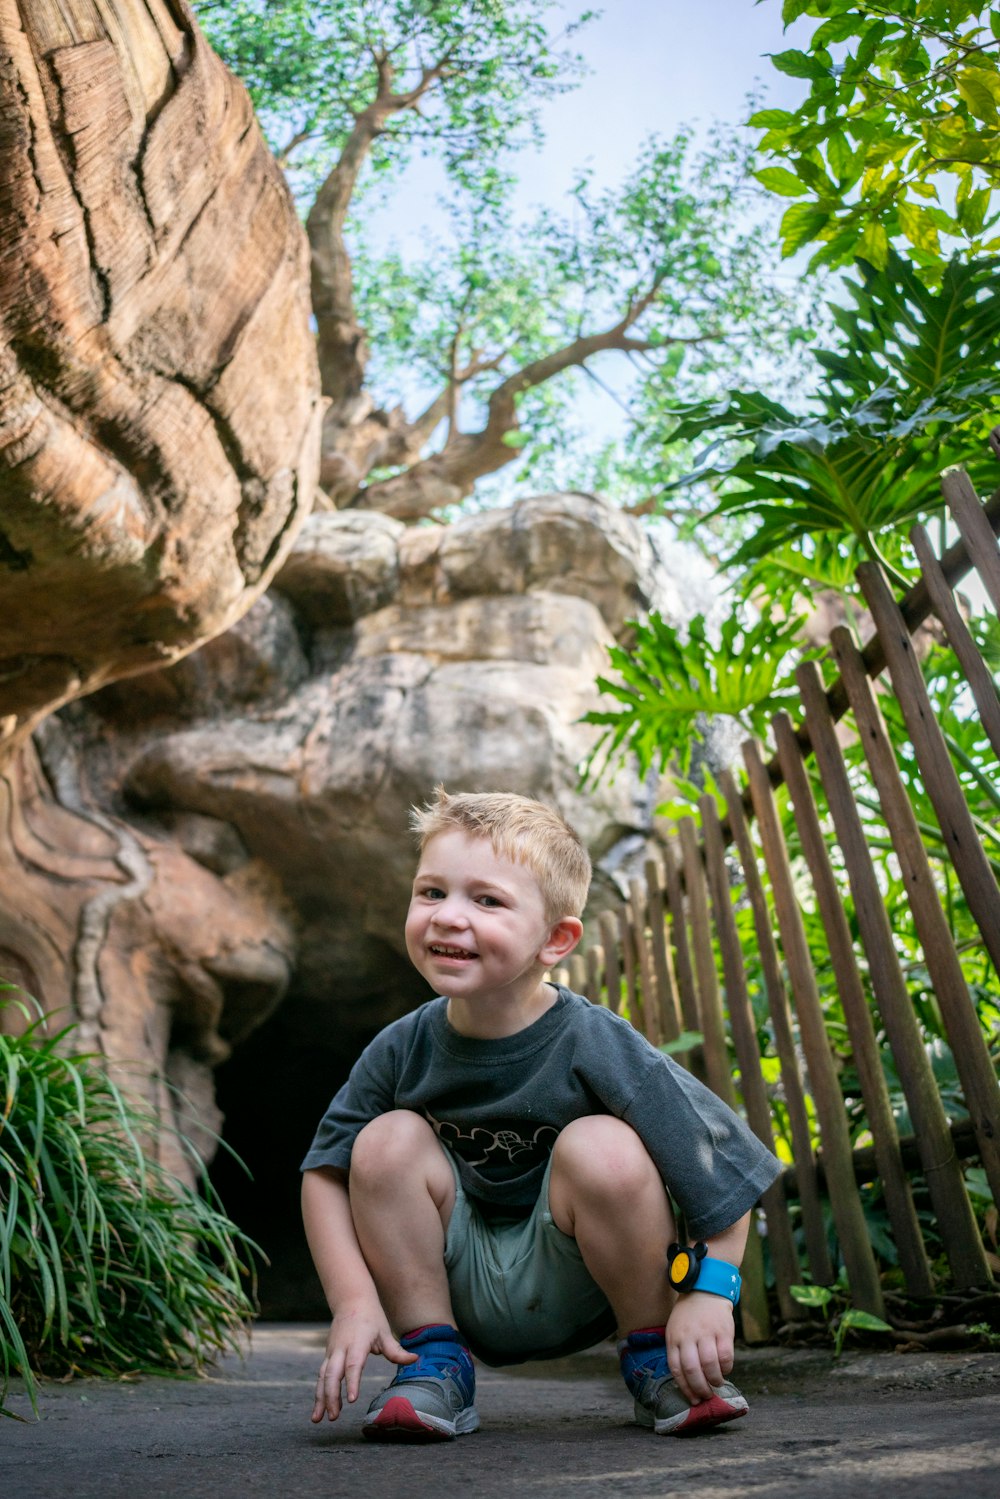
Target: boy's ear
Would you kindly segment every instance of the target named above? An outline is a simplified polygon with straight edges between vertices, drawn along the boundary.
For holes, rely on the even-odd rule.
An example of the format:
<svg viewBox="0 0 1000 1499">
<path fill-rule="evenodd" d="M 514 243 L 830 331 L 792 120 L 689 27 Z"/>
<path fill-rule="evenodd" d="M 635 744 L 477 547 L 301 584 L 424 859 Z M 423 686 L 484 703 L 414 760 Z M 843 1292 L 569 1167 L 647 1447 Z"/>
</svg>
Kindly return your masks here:
<svg viewBox="0 0 1000 1499">
<path fill-rule="evenodd" d="M 538 954 L 538 958 L 547 968 L 557 965 L 570 955 L 581 939 L 583 932 L 583 924 L 578 918 L 569 916 L 561 919 L 552 926 L 545 943 Z"/>
</svg>

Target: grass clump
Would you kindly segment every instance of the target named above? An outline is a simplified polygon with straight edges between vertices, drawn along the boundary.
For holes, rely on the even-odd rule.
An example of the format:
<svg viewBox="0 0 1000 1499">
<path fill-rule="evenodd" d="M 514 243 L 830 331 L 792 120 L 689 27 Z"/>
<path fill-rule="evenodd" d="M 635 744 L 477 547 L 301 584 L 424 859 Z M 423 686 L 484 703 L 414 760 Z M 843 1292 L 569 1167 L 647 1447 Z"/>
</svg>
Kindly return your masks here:
<svg viewBox="0 0 1000 1499">
<path fill-rule="evenodd" d="M 0 1035 L 0 1417 L 13 1415 L 6 1401 L 10 1377 L 19 1372 L 37 1415 L 37 1376 L 106 1375 L 197 1372 L 221 1352 L 240 1347 L 254 1311 L 253 1245 L 228 1218 L 204 1175 L 200 1193 L 181 1182 L 148 1157 L 141 1140 L 151 1138 L 157 1122 L 113 1083 L 97 1056 L 64 1054 L 70 1027 L 52 1036 L 19 1005 L 29 1022 L 22 1036 Z"/>
</svg>

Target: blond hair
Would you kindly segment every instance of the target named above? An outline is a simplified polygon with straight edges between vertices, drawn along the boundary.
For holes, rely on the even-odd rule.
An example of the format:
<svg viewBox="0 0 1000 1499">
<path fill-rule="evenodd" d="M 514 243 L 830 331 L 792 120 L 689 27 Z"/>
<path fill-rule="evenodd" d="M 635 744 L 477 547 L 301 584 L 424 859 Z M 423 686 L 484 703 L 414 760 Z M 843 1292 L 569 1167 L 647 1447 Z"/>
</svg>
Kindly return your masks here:
<svg viewBox="0 0 1000 1499">
<path fill-rule="evenodd" d="M 544 803 L 511 792 L 448 794 L 442 785 L 435 788 L 436 800 L 421 808 L 411 808 L 411 829 L 418 835 L 421 854 L 431 838 L 447 830 L 457 829 L 472 836 L 487 838 L 497 856 L 526 865 L 534 875 L 542 896 L 547 920 L 555 922 L 566 916 L 580 916 L 586 901 L 592 874 L 590 857 L 579 836 L 560 815 Z"/>
</svg>

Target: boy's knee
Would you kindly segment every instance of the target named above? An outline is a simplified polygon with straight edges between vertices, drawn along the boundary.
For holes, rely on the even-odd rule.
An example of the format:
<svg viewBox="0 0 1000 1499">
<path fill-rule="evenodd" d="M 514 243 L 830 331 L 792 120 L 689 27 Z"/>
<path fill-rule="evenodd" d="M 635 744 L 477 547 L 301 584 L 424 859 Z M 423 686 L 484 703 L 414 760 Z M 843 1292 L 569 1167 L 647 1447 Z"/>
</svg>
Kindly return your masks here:
<svg viewBox="0 0 1000 1499">
<path fill-rule="evenodd" d="M 387 1112 L 370 1121 L 356 1136 L 351 1155 L 351 1177 L 355 1180 L 371 1175 L 383 1180 L 396 1173 L 412 1170 L 422 1154 L 431 1152 L 440 1153 L 436 1135 L 427 1121 L 413 1111 L 400 1109 Z"/>
<path fill-rule="evenodd" d="M 626 1123 L 612 1116 L 596 1115 L 573 1120 L 560 1134 L 553 1149 L 553 1171 L 582 1187 L 599 1189 L 602 1193 L 630 1195 L 647 1183 L 660 1180 L 656 1167 L 637 1133 Z"/>
</svg>

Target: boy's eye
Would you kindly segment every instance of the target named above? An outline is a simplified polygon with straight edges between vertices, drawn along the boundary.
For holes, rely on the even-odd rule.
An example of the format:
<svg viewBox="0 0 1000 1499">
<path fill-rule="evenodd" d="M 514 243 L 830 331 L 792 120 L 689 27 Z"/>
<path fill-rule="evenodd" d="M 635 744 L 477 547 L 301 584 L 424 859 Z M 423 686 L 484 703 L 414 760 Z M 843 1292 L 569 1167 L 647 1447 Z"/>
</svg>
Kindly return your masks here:
<svg viewBox="0 0 1000 1499">
<path fill-rule="evenodd" d="M 438 887 L 425 887 L 418 892 L 425 898 L 434 899 L 444 899 L 444 892 Z"/>
<path fill-rule="evenodd" d="M 484 894 L 479 898 L 480 903 L 488 907 L 499 907 L 503 904 L 499 899 L 491 895 Z"/>
</svg>

